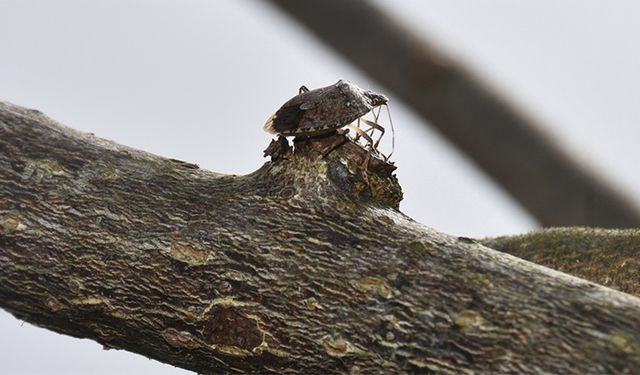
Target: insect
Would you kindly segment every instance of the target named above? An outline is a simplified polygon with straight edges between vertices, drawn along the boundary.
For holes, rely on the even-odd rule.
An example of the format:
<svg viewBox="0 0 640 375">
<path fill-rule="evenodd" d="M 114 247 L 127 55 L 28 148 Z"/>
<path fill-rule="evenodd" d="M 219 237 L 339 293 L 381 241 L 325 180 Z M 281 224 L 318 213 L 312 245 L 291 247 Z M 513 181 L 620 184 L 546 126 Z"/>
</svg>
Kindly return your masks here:
<svg viewBox="0 0 640 375">
<path fill-rule="evenodd" d="M 386 96 L 367 90 L 362 89 L 350 82 L 341 80 L 332 85 L 309 91 L 305 86 L 300 87 L 299 94 L 288 101 L 268 119 L 264 127 L 267 132 L 284 136 L 313 137 L 334 133 L 348 126 L 356 132 L 356 141 L 361 137 L 365 139 L 371 151 L 378 152 L 377 148 L 385 131 L 383 127 L 377 124 L 381 106 L 386 106 L 388 101 Z M 363 116 L 370 112 L 374 112 L 374 121 L 366 120 Z M 381 133 L 375 143 L 371 137 L 376 129 Z M 366 131 L 360 128 L 361 122 L 369 126 Z M 379 108 L 377 115 L 373 109 Z"/>
</svg>

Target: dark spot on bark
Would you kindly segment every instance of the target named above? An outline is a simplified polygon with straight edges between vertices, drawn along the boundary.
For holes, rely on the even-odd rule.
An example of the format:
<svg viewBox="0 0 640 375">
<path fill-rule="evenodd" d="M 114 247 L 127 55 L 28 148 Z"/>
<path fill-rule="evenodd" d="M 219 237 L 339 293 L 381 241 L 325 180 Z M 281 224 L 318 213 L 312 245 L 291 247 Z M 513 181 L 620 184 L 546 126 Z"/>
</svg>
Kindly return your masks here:
<svg viewBox="0 0 640 375">
<path fill-rule="evenodd" d="M 331 181 L 338 187 L 342 190 L 349 193 L 357 181 L 356 177 L 352 175 L 344 164 L 337 162 L 332 162 L 329 164 L 328 175 Z"/>
<path fill-rule="evenodd" d="M 14 171 L 18 173 L 22 173 L 24 171 L 25 165 L 21 160 L 15 160 L 11 162 L 11 167 Z"/>
<path fill-rule="evenodd" d="M 207 339 L 211 345 L 222 345 L 235 346 L 249 351 L 258 346 L 262 343 L 262 335 L 255 319 L 248 318 L 232 307 L 224 307 L 212 309 L 207 332 Z"/>
<path fill-rule="evenodd" d="M 232 287 L 230 283 L 226 281 L 221 281 L 218 285 L 218 286 L 217 290 L 221 293 L 227 293 L 231 291 L 232 289 Z"/>
<path fill-rule="evenodd" d="M 295 194 L 295 189 L 290 187 L 285 187 L 281 192 L 281 197 L 285 199 L 291 199 Z"/>
<path fill-rule="evenodd" d="M 479 243 L 475 239 L 467 237 L 458 237 L 458 239 L 459 241 L 465 243 L 470 244 Z"/>
</svg>

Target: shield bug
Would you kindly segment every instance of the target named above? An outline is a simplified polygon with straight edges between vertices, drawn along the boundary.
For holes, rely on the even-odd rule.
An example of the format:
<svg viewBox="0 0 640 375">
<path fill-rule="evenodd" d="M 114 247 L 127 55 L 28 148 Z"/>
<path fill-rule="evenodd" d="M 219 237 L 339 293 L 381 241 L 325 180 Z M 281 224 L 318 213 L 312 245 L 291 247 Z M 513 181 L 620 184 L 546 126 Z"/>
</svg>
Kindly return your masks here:
<svg viewBox="0 0 640 375">
<path fill-rule="evenodd" d="M 284 136 L 309 137 L 319 136 L 333 133 L 349 125 L 356 133 L 356 140 L 361 137 L 366 140 L 372 151 L 377 151 L 377 147 L 384 132 L 384 128 L 375 121 L 366 120 L 362 117 L 374 109 L 387 104 L 388 100 L 386 96 L 367 90 L 362 89 L 348 81 L 341 80 L 332 85 L 309 91 L 305 86 L 300 87 L 299 94 L 288 101 L 270 117 L 264 127 L 267 132 Z M 367 131 L 381 130 L 380 137 L 375 143 Z M 371 128 L 366 131 L 360 130 L 360 119 Z M 351 125 L 356 121 L 358 126 Z M 378 117 L 374 114 L 374 120 Z"/>
</svg>

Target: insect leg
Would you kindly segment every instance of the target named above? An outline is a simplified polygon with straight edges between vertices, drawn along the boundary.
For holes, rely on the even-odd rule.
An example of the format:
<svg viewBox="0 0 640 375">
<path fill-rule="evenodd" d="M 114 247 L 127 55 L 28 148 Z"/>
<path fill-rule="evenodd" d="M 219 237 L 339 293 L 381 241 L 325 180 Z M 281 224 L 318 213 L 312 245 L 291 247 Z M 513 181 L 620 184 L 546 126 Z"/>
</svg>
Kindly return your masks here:
<svg viewBox="0 0 640 375">
<path fill-rule="evenodd" d="M 361 132 L 356 131 L 356 135 L 353 140 L 357 142 L 361 136 L 360 133 Z M 358 129 L 362 129 L 360 127 L 360 119 L 359 117 L 356 121 L 356 125 Z M 353 127 L 353 124 L 349 126 L 351 128 L 352 125 Z M 354 130 L 355 132 L 355 129 Z"/>
<path fill-rule="evenodd" d="M 304 85 L 302 85 L 299 89 L 299 94 L 301 94 L 309 91 L 309 89 Z"/>
<path fill-rule="evenodd" d="M 350 124 L 351 125 L 348 125 L 357 135 L 355 139 L 356 140 L 360 137 L 364 138 L 367 142 L 367 144 L 369 144 L 373 145 L 373 141 L 371 137 L 364 131 L 360 128 L 354 125 Z"/>
<path fill-rule="evenodd" d="M 374 123 L 378 124 L 379 120 L 380 113 L 381 109 L 380 107 L 376 107 L 370 113 L 372 114 Z M 374 133 L 376 128 L 370 126 L 370 128 L 365 131 L 370 132 L 370 134 L 372 137 Z M 376 108 L 378 109 L 378 112 L 377 113 L 375 112 Z"/>
<path fill-rule="evenodd" d="M 363 121 L 373 129 L 379 130 L 381 133 L 375 143 L 371 143 L 373 148 L 377 150 L 377 148 L 382 138 L 385 133 L 385 128 L 380 125 L 372 121 L 366 119 L 362 119 Z"/>
</svg>

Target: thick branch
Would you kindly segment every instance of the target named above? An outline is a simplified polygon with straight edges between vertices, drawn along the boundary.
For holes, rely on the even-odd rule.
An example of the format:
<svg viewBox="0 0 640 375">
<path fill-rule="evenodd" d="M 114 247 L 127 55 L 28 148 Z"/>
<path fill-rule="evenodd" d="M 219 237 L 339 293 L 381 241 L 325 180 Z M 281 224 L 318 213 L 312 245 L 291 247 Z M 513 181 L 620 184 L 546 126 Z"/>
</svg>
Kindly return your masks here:
<svg viewBox="0 0 640 375">
<path fill-rule="evenodd" d="M 198 169 L 194 165 L 157 157 L 62 127 L 37 112 L 0 103 L 0 306 L 19 318 L 62 333 L 95 340 L 108 347 L 121 348 L 202 373 L 242 372 L 277 373 L 543 373 L 636 373 L 640 366 L 640 300 L 494 251 L 468 240 L 449 237 L 419 225 L 393 208 L 399 195 L 393 178 L 358 172 L 349 142 L 322 159 L 313 152 L 295 155 L 279 152 L 281 158 L 246 176 L 225 176 Z"/>
<path fill-rule="evenodd" d="M 545 226 L 562 226 L 573 225 L 624 228 L 640 226 L 640 210 L 631 200 L 598 176 L 587 170 L 565 153 L 528 118 L 517 111 L 483 82 L 471 74 L 460 64 L 443 55 L 434 45 L 383 14 L 369 2 L 357 0 L 270 0 L 306 26 L 321 39 L 390 90 L 394 92 L 460 149 L 471 157 L 483 170 L 500 184 Z"/>
<path fill-rule="evenodd" d="M 633 295 L 640 296 L 640 232 L 636 230 L 611 230 L 574 227 L 576 228 L 557 228 L 516 236 L 508 236 L 482 240 L 485 245 L 521 258 L 607 286 Z"/>
</svg>

